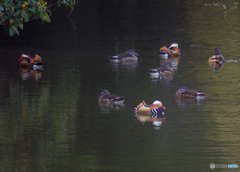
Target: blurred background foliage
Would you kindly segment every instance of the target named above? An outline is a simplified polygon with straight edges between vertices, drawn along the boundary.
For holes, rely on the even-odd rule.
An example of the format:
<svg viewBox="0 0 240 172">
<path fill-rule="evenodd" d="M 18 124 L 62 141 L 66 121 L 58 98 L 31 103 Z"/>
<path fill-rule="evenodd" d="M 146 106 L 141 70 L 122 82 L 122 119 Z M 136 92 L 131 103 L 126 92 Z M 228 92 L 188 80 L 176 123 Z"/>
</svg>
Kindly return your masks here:
<svg viewBox="0 0 240 172">
<path fill-rule="evenodd" d="M 0 25 L 5 25 L 5 32 L 11 36 L 15 34 L 19 34 L 18 28 L 23 29 L 23 23 L 35 19 L 40 19 L 44 22 L 51 22 L 50 16 L 53 14 L 51 12 L 58 6 L 60 7 L 61 5 L 62 4 L 73 9 L 74 3 L 75 5 L 75 0 L 50 0 L 49 2 L 42 0 L 25 0 L 27 1 L 21 0 L 1 0 L 0 3 Z"/>
</svg>

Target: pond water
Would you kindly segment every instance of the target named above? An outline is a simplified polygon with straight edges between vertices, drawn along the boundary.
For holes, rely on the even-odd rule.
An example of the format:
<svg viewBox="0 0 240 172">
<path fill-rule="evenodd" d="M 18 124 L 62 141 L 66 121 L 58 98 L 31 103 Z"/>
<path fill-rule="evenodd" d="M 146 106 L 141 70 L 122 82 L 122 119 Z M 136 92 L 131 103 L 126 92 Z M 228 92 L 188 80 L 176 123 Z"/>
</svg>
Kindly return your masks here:
<svg viewBox="0 0 240 172">
<path fill-rule="evenodd" d="M 211 171 L 209 163 L 222 164 L 240 164 L 239 156 L 240 152 L 240 63 L 239 48 L 240 30 L 239 1 L 220 0 L 216 2 L 208 1 L 180 1 L 96 1 L 78 1 L 70 18 L 66 18 L 70 11 L 63 8 L 54 11 L 51 24 L 43 24 L 39 21 L 34 21 L 24 25 L 24 30 L 20 32 L 20 36 L 9 37 L 4 35 L 3 28 L 0 28 L 1 33 L 0 50 L 0 144 L 1 156 L 0 171 L 145 171 Z M 151 79 L 147 73 L 150 69 L 160 67 L 160 59 L 157 55 L 159 48 L 172 42 L 177 42 L 182 54 L 181 59 L 174 64 L 175 75 L 171 80 Z M 154 100 L 161 100 L 166 109 L 164 115 L 157 121 L 145 116 L 136 116 L 131 108 L 139 104 L 144 99 L 148 104 Z M 21 70 L 18 66 L 18 60 L 22 53 L 41 56 L 45 65 L 43 71 Z M 176 92 L 182 85 L 194 90 L 203 91 L 210 96 L 201 101 L 180 101 L 175 98 Z M 103 89 L 126 98 L 124 106 L 116 107 L 99 106 L 98 96 Z M 115 64 L 107 60 L 109 56 L 124 52 L 134 48 L 139 55 L 138 62 L 130 64 Z M 215 69 L 208 64 L 208 59 L 214 52 L 215 47 L 219 47 L 226 61 L 220 69 Z"/>
</svg>

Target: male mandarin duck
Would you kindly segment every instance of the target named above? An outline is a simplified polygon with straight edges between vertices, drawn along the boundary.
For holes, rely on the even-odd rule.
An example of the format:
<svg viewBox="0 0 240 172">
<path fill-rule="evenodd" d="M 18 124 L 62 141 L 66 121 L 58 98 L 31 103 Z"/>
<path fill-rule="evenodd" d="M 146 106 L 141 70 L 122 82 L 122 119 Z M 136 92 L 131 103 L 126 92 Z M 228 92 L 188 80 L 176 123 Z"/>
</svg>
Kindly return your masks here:
<svg viewBox="0 0 240 172">
<path fill-rule="evenodd" d="M 209 63 L 210 65 L 213 64 L 223 64 L 225 61 L 224 57 L 222 56 L 218 47 L 216 47 L 214 52 L 214 56 L 213 54 L 209 59 Z"/>
<path fill-rule="evenodd" d="M 138 60 L 137 56 L 140 56 L 135 52 L 136 51 L 132 49 L 130 50 L 129 50 L 124 53 L 119 54 L 115 56 L 111 56 L 108 58 L 112 61 L 117 62 L 123 62 L 121 61 L 125 62 L 129 62 L 136 61 Z"/>
<path fill-rule="evenodd" d="M 176 56 L 181 56 L 181 53 L 179 47 L 178 49 L 178 44 L 176 43 L 171 43 L 166 47 L 171 51 L 171 55 Z"/>
<path fill-rule="evenodd" d="M 99 96 L 99 103 L 114 104 L 121 104 L 125 101 L 124 97 L 118 96 L 114 95 L 116 94 L 111 94 L 106 90 L 102 90 Z"/>
<path fill-rule="evenodd" d="M 161 47 L 158 53 L 158 54 L 162 55 L 175 56 L 180 56 L 181 54 L 179 47 L 178 49 L 178 44 L 176 43 L 170 43 L 167 47 L 165 46 Z"/>
<path fill-rule="evenodd" d="M 28 54 L 26 55 L 27 54 L 22 54 L 20 59 L 17 60 L 20 61 L 20 66 L 23 67 L 31 67 L 29 66 L 36 67 L 41 66 L 41 67 L 43 66 L 42 62 L 42 58 L 38 55 L 36 53 L 35 58 L 33 58 L 29 55 Z"/>
<path fill-rule="evenodd" d="M 165 56 L 169 56 L 170 58 L 171 54 L 170 48 L 169 50 L 166 46 L 162 46 L 164 47 L 161 47 L 158 53 L 160 55 Z"/>
<path fill-rule="evenodd" d="M 190 90 L 190 89 L 184 86 L 180 88 L 176 93 L 176 97 L 179 98 L 202 98 L 208 96 L 203 92 L 199 92 L 194 90 Z"/>
<path fill-rule="evenodd" d="M 160 68 L 150 69 L 148 73 L 152 76 L 156 76 L 163 77 L 165 79 L 171 78 L 174 74 L 174 70 L 173 69 L 168 62 L 165 62 Z"/>
<path fill-rule="evenodd" d="M 142 103 L 140 103 L 137 107 L 133 108 L 134 111 L 138 113 L 147 114 L 160 114 L 164 113 L 164 109 L 166 109 L 159 100 L 156 100 L 149 105 L 146 104 L 144 100 L 143 99 Z"/>
</svg>

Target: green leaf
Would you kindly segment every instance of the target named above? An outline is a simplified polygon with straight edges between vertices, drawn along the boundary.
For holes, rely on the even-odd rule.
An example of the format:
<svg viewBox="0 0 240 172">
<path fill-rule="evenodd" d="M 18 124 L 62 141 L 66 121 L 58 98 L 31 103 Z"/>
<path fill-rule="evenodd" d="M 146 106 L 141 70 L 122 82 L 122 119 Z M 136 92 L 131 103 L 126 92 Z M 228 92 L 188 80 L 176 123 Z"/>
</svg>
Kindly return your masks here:
<svg viewBox="0 0 240 172">
<path fill-rule="evenodd" d="M 61 0 L 58 0 L 58 5 L 60 8 L 61 4 Z"/>
<path fill-rule="evenodd" d="M 22 10 L 18 10 L 15 15 L 17 16 L 20 15 L 21 11 Z"/>
<path fill-rule="evenodd" d="M 16 27 L 14 25 L 13 28 L 18 35 L 19 35 L 19 33 Z"/>
<path fill-rule="evenodd" d="M 10 36 L 13 36 L 13 29 L 14 28 L 10 27 L 9 32 Z"/>
<path fill-rule="evenodd" d="M 22 10 L 22 16 L 27 23 L 29 19 L 29 16 L 26 14 L 25 10 Z"/>
<path fill-rule="evenodd" d="M 0 3 L 0 10 L 3 11 L 4 9 L 2 5 Z"/>
<path fill-rule="evenodd" d="M 22 10 L 21 14 L 23 18 L 27 15 L 25 11 L 26 10 Z"/>
<path fill-rule="evenodd" d="M 42 19 L 47 22 L 50 23 L 51 21 L 51 20 L 48 14 L 45 12 Z"/>
<path fill-rule="evenodd" d="M 23 31 L 23 24 L 21 23 L 20 22 L 19 26 Z"/>
<path fill-rule="evenodd" d="M 32 12 L 35 13 L 35 8 L 26 8 L 28 9 Z"/>
<path fill-rule="evenodd" d="M 15 20 L 18 24 L 21 22 L 20 19 L 20 17 L 16 17 Z"/>
</svg>

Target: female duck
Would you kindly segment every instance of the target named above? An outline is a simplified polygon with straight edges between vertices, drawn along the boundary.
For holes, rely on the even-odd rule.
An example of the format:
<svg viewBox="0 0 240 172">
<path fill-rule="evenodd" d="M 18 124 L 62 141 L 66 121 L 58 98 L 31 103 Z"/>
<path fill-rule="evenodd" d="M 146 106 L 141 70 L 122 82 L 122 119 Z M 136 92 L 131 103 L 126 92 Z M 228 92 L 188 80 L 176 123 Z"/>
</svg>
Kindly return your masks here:
<svg viewBox="0 0 240 172">
<path fill-rule="evenodd" d="M 149 105 L 146 104 L 145 101 L 144 101 L 138 105 L 138 106 L 133 109 L 135 112 L 145 114 L 160 114 L 164 113 L 164 110 L 165 108 L 160 101 L 156 100 Z"/>
<path fill-rule="evenodd" d="M 112 104 L 121 104 L 126 100 L 122 97 L 114 95 L 116 94 L 111 94 L 106 90 L 102 90 L 99 96 L 99 103 Z"/>
<path fill-rule="evenodd" d="M 173 69 L 168 62 L 165 62 L 160 68 L 150 69 L 148 73 L 150 74 L 150 76 L 164 77 L 162 78 L 167 79 L 168 79 L 172 77 L 174 75 L 174 71 Z"/>
<path fill-rule="evenodd" d="M 207 96 L 204 92 L 200 92 L 193 90 L 188 89 L 188 88 L 184 86 L 180 88 L 176 93 L 176 97 L 179 98 L 190 98 L 188 99 L 195 98 L 202 98 Z"/>
<path fill-rule="evenodd" d="M 223 64 L 225 61 L 224 57 L 222 56 L 218 47 L 216 47 L 214 52 L 214 56 L 213 54 L 209 59 L 209 63 L 210 65 L 215 64 Z"/>
<path fill-rule="evenodd" d="M 115 56 L 110 56 L 109 59 L 114 62 L 123 62 L 121 61 L 125 62 L 129 62 L 136 61 L 138 60 L 137 56 L 140 56 L 135 52 L 136 51 L 132 49 L 130 50 L 129 50 L 124 53 L 119 54 Z"/>
</svg>

